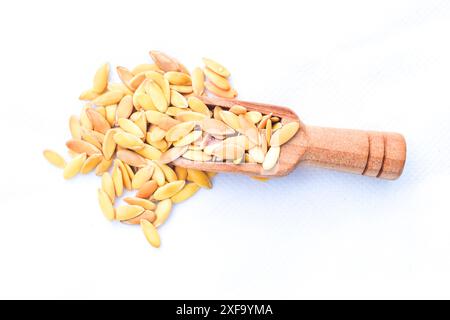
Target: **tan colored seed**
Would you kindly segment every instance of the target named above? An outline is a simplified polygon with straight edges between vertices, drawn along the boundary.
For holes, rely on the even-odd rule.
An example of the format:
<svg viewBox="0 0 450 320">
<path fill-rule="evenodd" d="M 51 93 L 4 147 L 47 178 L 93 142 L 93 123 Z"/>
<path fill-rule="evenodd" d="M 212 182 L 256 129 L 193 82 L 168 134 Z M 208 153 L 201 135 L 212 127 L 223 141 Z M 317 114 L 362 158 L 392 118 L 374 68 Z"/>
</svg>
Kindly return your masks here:
<svg viewBox="0 0 450 320">
<path fill-rule="evenodd" d="M 98 197 L 98 201 L 101 209 L 105 217 L 110 221 L 114 220 L 115 218 L 115 211 L 112 203 L 111 200 L 107 194 L 102 189 L 98 189 L 97 193 Z"/>
<path fill-rule="evenodd" d="M 144 183 L 144 184 L 138 191 L 136 194 L 136 197 L 141 198 L 148 198 L 155 192 L 158 187 L 158 185 L 156 181 L 155 180 L 151 180 Z"/>
<path fill-rule="evenodd" d="M 183 158 L 194 161 L 200 161 L 204 162 L 209 161 L 212 159 L 211 155 L 209 155 L 200 150 L 187 150 L 182 156 Z"/>
<path fill-rule="evenodd" d="M 85 153 L 88 155 L 97 154 L 101 154 L 101 151 L 95 146 L 85 141 L 77 139 L 72 139 L 66 142 L 66 146 L 72 151 L 76 153 Z"/>
<path fill-rule="evenodd" d="M 185 146 L 190 144 L 196 141 L 201 138 L 202 134 L 202 131 L 197 130 L 199 131 L 194 131 L 185 136 L 172 144 L 176 147 Z"/>
<path fill-rule="evenodd" d="M 255 144 L 259 144 L 260 143 L 259 134 L 258 130 L 254 124 L 244 116 L 240 114 L 239 119 L 240 131 L 248 137 L 251 142 Z"/>
<path fill-rule="evenodd" d="M 90 108 L 88 106 L 84 106 L 86 107 L 83 107 L 80 113 L 80 123 L 82 127 L 87 129 L 92 130 L 93 128 L 93 126 L 87 115 L 86 110 Z"/>
<path fill-rule="evenodd" d="M 93 90 L 94 89 L 89 89 L 84 91 L 80 94 L 79 99 L 80 100 L 90 101 L 93 100 L 99 96 L 100 95 Z"/>
<path fill-rule="evenodd" d="M 128 69 L 124 67 L 118 66 L 116 69 L 118 75 L 122 82 L 126 87 L 132 91 L 134 91 L 130 84 L 130 81 L 134 76 Z"/>
<path fill-rule="evenodd" d="M 102 190 L 108 195 L 112 203 L 114 203 L 115 199 L 115 193 L 114 184 L 113 180 L 111 176 L 108 172 L 106 172 L 102 174 L 101 181 Z"/>
<path fill-rule="evenodd" d="M 270 141 L 272 134 L 272 121 L 269 119 L 266 124 L 265 138 L 268 145 L 270 142 Z"/>
<path fill-rule="evenodd" d="M 174 119 L 169 116 L 168 116 L 163 113 L 156 111 L 151 110 L 145 112 L 147 120 L 150 123 L 159 126 L 160 128 L 164 130 L 168 130 L 172 127 L 181 122 L 178 120 Z"/>
<path fill-rule="evenodd" d="M 148 144 L 144 144 L 143 148 L 139 150 L 136 150 L 136 153 L 147 159 L 154 160 L 159 160 L 162 154 L 162 152 L 153 146 Z"/>
<path fill-rule="evenodd" d="M 208 68 L 205 68 L 204 70 L 204 74 L 205 74 L 209 81 L 217 87 L 221 89 L 226 91 L 230 89 L 231 87 L 227 79 Z"/>
<path fill-rule="evenodd" d="M 147 138 L 151 141 L 158 141 L 162 140 L 165 136 L 167 131 L 166 131 L 155 125 L 151 125 L 147 135 Z"/>
<path fill-rule="evenodd" d="M 157 84 L 156 82 L 150 79 L 147 79 L 146 82 L 145 89 L 147 93 L 151 98 L 153 103 L 157 109 L 157 110 L 161 112 L 165 112 L 167 110 L 169 101 L 167 101 L 164 94 L 162 90 Z"/>
<path fill-rule="evenodd" d="M 114 140 L 114 136 L 117 132 L 117 129 L 109 129 L 106 133 L 103 141 L 102 148 L 103 154 L 106 160 L 110 160 L 116 149 L 116 144 Z"/>
<path fill-rule="evenodd" d="M 235 130 L 239 130 L 240 129 L 239 118 L 237 115 L 229 111 L 222 110 L 220 113 L 223 123 L 224 122 L 229 126 Z"/>
<path fill-rule="evenodd" d="M 140 73 L 132 77 L 129 82 L 130 87 L 135 90 L 145 81 L 146 77 L 145 78 L 145 73 Z"/>
<path fill-rule="evenodd" d="M 90 108 L 86 110 L 86 113 L 93 126 L 94 130 L 99 132 L 105 134 L 107 130 L 111 128 L 110 124 L 108 122 L 101 114 Z"/>
<path fill-rule="evenodd" d="M 116 208 L 116 219 L 122 221 L 131 219 L 143 213 L 145 209 L 143 207 L 136 205 L 121 205 Z"/>
<path fill-rule="evenodd" d="M 100 114 L 102 117 L 106 119 L 106 111 L 104 106 L 98 106 L 94 109 L 91 110 L 93 110 Z"/>
<path fill-rule="evenodd" d="M 110 91 L 117 91 L 121 92 L 125 95 L 132 95 L 133 93 L 127 86 L 122 83 L 109 83 L 107 88 L 109 92 Z"/>
<path fill-rule="evenodd" d="M 257 127 L 259 128 L 257 129 L 262 129 L 266 127 L 266 125 L 267 121 L 271 118 L 272 114 L 271 112 L 270 114 L 263 116 Z"/>
<path fill-rule="evenodd" d="M 132 187 L 133 189 L 137 189 L 141 188 L 144 183 L 148 181 L 149 181 L 152 176 L 154 169 L 155 168 L 151 166 L 147 166 L 138 170 L 134 176 L 132 180 Z"/>
<path fill-rule="evenodd" d="M 141 156 L 135 152 L 134 152 L 130 150 L 120 150 L 116 152 L 117 157 L 125 163 L 126 163 L 131 166 L 138 167 L 142 167 L 146 165 L 147 161 Z"/>
<path fill-rule="evenodd" d="M 160 87 L 164 94 L 166 101 L 169 102 L 170 100 L 170 90 L 171 92 L 169 81 L 160 73 L 152 71 L 150 71 L 145 73 L 146 78 L 150 79 L 156 82 L 156 84 Z"/>
<path fill-rule="evenodd" d="M 131 73 L 135 75 L 144 72 L 153 71 L 157 72 L 161 72 L 161 71 L 156 64 L 140 64 L 131 70 Z"/>
<path fill-rule="evenodd" d="M 291 122 L 286 124 L 278 130 L 272 134 L 271 140 L 270 141 L 270 145 L 273 146 L 280 146 L 287 142 L 293 137 L 294 137 L 298 130 L 299 130 L 300 124 L 297 122 Z"/>
<path fill-rule="evenodd" d="M 191 181 L 204 188 L 210 189 L 212 186 L 211 182 L 208 176 L 205 172 L 199 170 L 193 169 L 187 169 L 187 180 Z"/>
<path fill-rule="evenodd" d="M 179 108 L 187 108 L 188 106 L 187 100 L 186 99 L 183 95 L 178 92 L 174 90 L 171 90 L 170 99 L 172 105 Z"/>
<path fill-rule="evenodd" d="M 206 104 L 201 100 L 198 98 L 194 96 L 190 96 L 187 101 L 189 106 L 193 111 L 204 114 L 205 115 L 208 117 L 210 117 L 210 111 Z"/>
<path fill-rule="evenodd" d="M 81 127 L 79 119 L 77 116 L 72 115 L 69 119 L 69 128 L 73 139 L 81 139 Z"/>
<path fill-rule="evenodd" d="M 129 176 L 127 168 L 126 168 L 124 163 L 119 159 L 115 159 L 114 161 L 115 165 L 117 163 L 122 175 L 123 185 L 127 190 L 131 190 L 132 189 L 131 180 L 130 176 Z"/>
<path fill-rule="evenodd" d="M 166 140 L 154 141 L 150 141 L 147 139 L 146 141 L 152 146 L 159 150 L 159 151 L 164 152 L 168 150 L 169 146 L 169 145 Z M 154 160 L 159 160 L 157 159 L 151 159 Z"/>
<path fill-rule="evenodd" d="M 198 96 L 200 96 L 203 94 L 204 90 L 204 74 L 201 68 L 198 67 L 194 69 L 192 73 L 192 81 L 193 93 Z"/>
<path fill-rule="evenodd" d="M 159 235 L 157 230 L 154 225 L 147 220 L 145 219 L 141 219 L 140 222 L 141 228 L 147 240 L 153 247 L 158 248 L 159 248 L 161 243 Z"/>
<path fill-rule="evenodd" d="M 171 212 L 172 208 L 172 203 L 171 199 L 166 199 L 161 201 L 157 204 L 157 206 L 155 212 L 156 216 L 156 220 L 153 223 L 155 227 L 158 227 L 164 223 L 168 218 Z"/>
<path fill-rule="evenodd" d="M 156 205 L 154 203 L 147 199 L 135 197 L 127 197 L 123 200 L 127 203 L 131 205 L 138 205 L 142 207 L 147 210 L 151 210 L 152 211 L 156 209 Z"/>
<path fill-rule="evenodd" d="M 126 95 L 121 99 L 119 103 L 116 111 L 116 115 L 117 119 L 124 118 L 129 118 L 133 110 L 133 106 L 132 97 L 131 95 Z"/>
<path fill-rule="evenodd" d="M 175 167 L 175 171 L 178 179 L 181 180 L 186 180 L 187 176 L 187 169 L 182 167 L 176 166 Z"/>
<path fill-rule="evenodd" d="M 280 147 L 276 146 L 271 146 L 266 155 L 265 159 L 262 165 L 264 170 L 270 170 L 275 166 L 278 161 L 280 153 Z"/>
<path fill-rule="evenodd" d="M 250 111 L 245 114 L 246 118 L 248 118 L 252 123 L 257 124 L 262 118 L 262 114 L 260 112 L 256 111 Z"/>
<path fill-rule="evenodd" d="M 223 121 L 221 116 L 222 108 L 218 106 L 216 106 L 213 110 L 213 115 L 214 119 L 218 120 L 219 121 Z"/>
<path fill-rule="evenodd" d="M 110 126 L 114 126 L 115 122 L 116 116 L 117 105 L 111 105 L 105 107 L 106 115 L 106 119 L 110 125 Z"/>
<path fill-rule="evenodd" d="M 88 157 L 83 164 L 80 170 L 81 175 L 82 174 L 86 174 L 90 172 L 102 161 L 103 157 L 101 154 L 95 154 Z"/>
<path fill-rule="evenodd" d="M 141 138 L 145 138 L 145 135 L 147 131 L 147 122 L 145 114 L 145 112 L 141 110 L 136 112 L 131 115 L 130 120 L 132 120 L 137 127 L 141 130 L 142 136 Z"/>
<path fill-rule="evenodd" d="M 69 179 L 73 177 L 79 173 L 81 168 L 83 164 L 86 159 L 86 153 L 81 153 L 73 158 L 65 167 L 63 173 L 63 175 L 65 179 Z"/>
<path fill-rule="evenodd" d="M 112 178 L 114 186 L 115 193 L 119 198 L 123 193 L 123 179 L 122 172 L 119 166 L 115 161 L 114 163 L 112 173 Z"/>
<path fill-rule="evenodd" d="M 112 163 L 112 160 L 106 160 L 104 157 L 101 162 L 97 165 L 95 172 L 98 176 L 103 174 L 104 173 L 108 171 Z"/>
<path fill-rule="evenodd" d="M 182 138 L 187 135 L 194 129 L 195 125 L 196 124 L 192 121 L 188 122 L 184 122 L 176 125 L 167 131 L 165 138 L 168 141 L 176 141 Z"/>
<path fill-rule="evenodd" d="M 160 166 L 154 164 L 154 171 L 152 177 L 152 179 L 156 181 L 156 182 L 159 187 L 163 186 L 166 182 L 166 178 L 164 173 Z"/>
<path fill-rule="evenodd" d="M 239 145 L 245 149 L 246 150 L 247 150 L 254 147 L 256 144 L 250 141 L 247 136 L 243 135 L 238 135 L 240 136 L 236 136 L 228 138 L 223 141 L 223 143 L 228 144 L 235 144 Z"/>
<path fill-rule="evenodd" d="M 272 122 L 275 123 L 280 121 L 281 119 L 280 118 L 276 116 L 272 116 L 271 119 Z"/>
<path fill-rule="evenodd" d="M 43 153 L 44 157 L 52 164 L 60 168 L 64 168 L 66 166 L 66 162 L 64 159 L 64 158 L 54 151 L 50 150 L 46 149 L 48 150 L 44 150 Z"/>
<path fill-rule="evenodd" d="M 172 168 L 165 164 L 159 163 L 159 162 L 155 164 L 160 167 L 160 168 L 163 172 L 166 180 L 169 182 L 173 182 L 177 180 L 178 180 L 177 176 L 175 172 Z"/>
<path fill-rule="evenodd" d="M 133 135 L 138 138 L 144 138 L 144 134 L 139 126 L 137 125 L 132 121 L 130 119 L 120 118 L 119 120 L 118 118 L 118 123 L 119 127 L 123 129 L 126 132 Z"/>
<path fill-rule="evenodd" d="M 243 115 L 247 113 L 247 109 L 244 107 L 239 105 L 235 105 L 233 106 L 228 110 L 231 112 L 237 115 Z"/>
<path fill-rule="evenodd" d="M 193 183 L 187 183 L 184 188 L 171 198 L 172 202 L 175 203 L 179 203 L 193 196 L 200 188 L 197 184 Z"/>
<path fill-rule="evenodd" d="M 124 148 L 130 149 L 133 150 L 139 150 L 143 148 L 144 146 L 144 142 L 139 138 L 132 134 L 125 132 L 121 132 L 119 131 L 114 134 L 113 138 L 116 144 Z"/>
<path fill-rule="evenodd" d="M 92 101 L 93 104 L 99 106 L 104 106 L 111 105 L 119 103 L 123 96 L 123 92 L 115 91 L 108 91 L 99 96 Z"/>
<path fill-rule="evenodd" d="M 136 99 L 137 103 L 138 107 L 139 106 L 146 111 L 149 110 L 157 110 L 156 106 L 154 105 L 153 101 L 150 96 L 150 95 L 143 93 L 135 93 L 134 98 Z"/>
<path fill-rule="evenodd" d="M 195 112 L 189 111 L 184 111 L 186 112 L 181 112 L 177 113 L 176 118 L 178 120 L 182 122 L 195 121 L 201 121 L 209 116 L 206 115 L 202 113 Z"/>
<path fill-rule="evenodd" d="M 192 84 L 191 77 L 187 74 L 180 72 L 173 71 L 169 71 L 164 74 L 164 77 L 168 80 L 170 84 L 175 85 L 190 85 Z"/>
<path fill-rule="evenodd" d="M 220 159 L 231 160 L 236 160 L 242 158 L 245 152 L 245 149 L 241 146 L 236 144 L 230 143 L 225 143 L 213 150 L 212 154 L 215 156 L 219 157 Z"/>
<path fill-rule="evenodd" d="M 120 221 L 126 224 L 133 224 L 131 225 L 140 224 L 141 219 L 142 220 L 146 220 L 150 222 L 151 223 L 155 221 L 156 219 L 156 215 L 154 212 L 154 211 L 149 210 L 145 210 L 143 213 L 131 219 L 122 221 Z"/>
<path fill-rule="evenodd" d="M 167 111 L 166 112 L 167 115 L 174 117 L 176 117 L 177 114 L 181 112 L 185 112 L 187 110 L 183 108 L 173 107 L 168 107 Z"/>
<path fill-rule="evenodd" d="M 223 77 L 228 78 L 230 75 L 230 73 L 224 66 L 217 62 L 211 59 L 207 58 L 204 58 L 202 59 L 206 67 L 213 71 L 219 75 Z"/>
<path fill-rule="evenodd" d="M 81 128 L 81 139 L 93 145 L 99 149 L 100 151 L 102 148 L 102 142 L 104 138 L 103 134 L 96 131 L 90 130 L 85 128 Z"/>
<path fill-rule="evenodd" d="M 194 92 L 192 86 L 173 85 L 172 85 L 170 85 L 170 88 L 180 93 L 187 94 Z"/>
<path fill-rule="evenodd" d="M 235 130 L 227 125 L 221 121 L 211 118 L 207 118 L 209 119 L 204 119 L 201 123 L 202 130 L 213 135 L 230 135 L 235 133 Z"/>
<path fill-rule="evenodd" d="M 164 53 L 159 51 L 150 51 L 149 53 L 151 57 L 159 69 L 163 70 L 164 72 L 175 71 L 181 71 L 181 68 L 179 62 L 175 59 Z"/>
<path fill-rule="evenodd" d="M 166 164 L 171 162 L 177 159 L 182 155 L 188 150 L 188 146 L 186 145 L 187 146 L 177 147 L 171 148 L 162 154 L 159 160 L 160 163 Z"/>
<path fill-rule="evenodd" d="M 93 80 L 93 85 L 92 90 L 99 94 L 103 93 L 106 89 L 108 85 L 109 71 L 109 64 L 105 63 L 107 64 L 104 64 L 97 70 Z"/>
</svg>

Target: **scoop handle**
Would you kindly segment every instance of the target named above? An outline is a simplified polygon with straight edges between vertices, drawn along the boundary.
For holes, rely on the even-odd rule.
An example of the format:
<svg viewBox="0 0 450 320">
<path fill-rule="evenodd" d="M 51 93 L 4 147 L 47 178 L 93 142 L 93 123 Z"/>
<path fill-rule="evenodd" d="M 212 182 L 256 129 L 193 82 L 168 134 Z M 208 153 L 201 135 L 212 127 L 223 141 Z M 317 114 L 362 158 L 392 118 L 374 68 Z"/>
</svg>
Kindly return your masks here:
<svg viewBox="0 0 450 320">
<path fill-rule="evenodd" d="M 368 131 L 345 129 L 329 128 L 313 126 L 306 126 L 306 137 L 308 142 L 307 147 L 302 159 L 305 164 L 320 167 L 385 179 L 393 180 L 398 178 L 402 173 L 405 164 L 406 156 L 406 143 L 404 137 L 397 133 Z"/>
</svg>

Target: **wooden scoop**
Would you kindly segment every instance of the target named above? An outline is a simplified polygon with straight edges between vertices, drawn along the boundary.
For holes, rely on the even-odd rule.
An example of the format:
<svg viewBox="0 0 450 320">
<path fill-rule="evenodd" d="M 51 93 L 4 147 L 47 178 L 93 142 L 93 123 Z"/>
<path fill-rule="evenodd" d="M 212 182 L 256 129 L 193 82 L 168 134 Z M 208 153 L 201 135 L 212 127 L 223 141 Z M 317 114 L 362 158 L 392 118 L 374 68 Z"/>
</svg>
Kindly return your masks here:
<svg viewBox="0 0 450 320">
<path fill-rule="evenodd" d="M 281 147 L 279 162 L 271 171 L 265 171 L 260 164 L 248 163 L 237 164 L 222 162 L 203 162 L 193 161 L 182 158 L 175 160 L 174 165 L 206 171 L 241 173 L 254 176 L 266 177 L 281 176 L 287 175 L 301 162 L 308 165 L 380 178 L 393 180 L 399 177 L 403 170 L 406 158 L 406 143 L 404 137 L 397 133 L 368 131 L 310 126 L 303 124 L 295 113 L 288 108 L 265 104 L 207 97 L 198 97 L 210 107 L 219 106 L 226 110 L 234 105 L 240 105 L 245 107 L 250 111 L 258 111 L 264 114 L 272 113 L 281 118 L 283 124 L 293 121 L 300 122 L 300 129 L 294 137 Z"/>
</svg>

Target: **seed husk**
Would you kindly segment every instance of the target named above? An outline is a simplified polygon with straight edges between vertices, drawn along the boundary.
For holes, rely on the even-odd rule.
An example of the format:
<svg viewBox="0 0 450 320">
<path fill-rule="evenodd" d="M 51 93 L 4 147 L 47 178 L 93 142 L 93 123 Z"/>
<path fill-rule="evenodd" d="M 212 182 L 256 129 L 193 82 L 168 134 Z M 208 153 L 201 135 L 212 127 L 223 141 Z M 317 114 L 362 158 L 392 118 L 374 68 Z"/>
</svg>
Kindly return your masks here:
<svg viewBox="0 0 450 320">
<path fill-rule="evenodd" d="M 103 157 L 101 154 L 95 154 L 88 157 L 83 164 L 80 170 L 81 175 L 82 174 L 86 174 L 90 172 L 102 161 Z"/>
<path fill-rule="evenodd" d="M 129 88 L 122 83 L 109 83 L 107 89 L 109 91 L 117 91 L 121 92 L 125 95 L 131 95 L 134 93 Z"/>
<path fill-rule="evenodd" d="M 114 203 L 115 199 L 115 194 L 114 183 L 111 175 L 107 172 L 106 172 L 102 174 L 101 181 L 102 190 L 108 195 L 112 203 Z"/>
<path fill-rule="evenodd" d="M 212 159 L 211 155 L 209 155 L 200 150 L 187 150 L 182 156 L 183 158 L 194 161 L 200 161 L 204 162 L 209 161 Z"/>
<path fill-rule="evenodd" d="M 156 204 L 151 201 L 147 199 L 135 197 L 127 197 L 123 200 L 127 203 L 131 205 L 138 205 L 144 208 L 144 209 L 154 211 L 156 208 Z"/>
<path fill-rule="evenodd" d="M 132 180 L 132 187 L 133 189 L 137 189 L 141 188 L 144 183 L 148 181 L 149 181 L 152 176 L 154 169 L 154 167 L 150 166 L 145 166 L 137 171 Z"/>
<path fill-rule="evenodd" d="M 144 138 L 144 134 L 139 126 L 129 119 L 124 118 L 120 118 L 119 120 L 118 118 L 118 123 L 119 127 L 123 129 L 126 132 L 133 135 L 138 138 Z"/>
<path fill-rule="evenodd" d="M 172 208 L 172 203 L 171 199 L 167 199 L 160 201 L 157 205 L 156 210 L 155 208 L 156 219 L 153 223 L 155 227 L 158 227 L 164 223 L 168 218 L 171 212 Z"/>
<path fill-rule="evenodd" d="M 204 74 L 201 68 L 198 67 L 194 69 L 192 73 L 192 83 L 193 93 L 198 96 L 200 96 L 203 94 L 204 90 Z"/>
<path fill-rule="evenodd" d="M 123 96 L 124 96 L 123 92 L 115 91 L 108 91 L 99 96 L 92 101 L 93 104 L 97 106 L 104 106 L 111 105 L 119 103 Z"/>
<path fill-rule="evenodd" d="M 191 121 L 187 122 L 184 122 L 176 125 L 167 131 L 165 138 L 168 141 L 175 141 L 179 140 L 187 135 L 193 130 L 195 126 L 195 122 Z"/>
<path fill-rule="evenodd" d="M 169 71 L 164 74 L 164 77 L 168 80 L 170 84 L 175 85 L 191 85 L 192 83 L 191 78 L 188 74 L 180 72 L 173 71 Z"/>
<path fill-rule="evenodd" d="M 230 89 L 231 87 L 227 79 L 220 75 L 216 73 L 212 70 L 208 68 L 205 68 L 204 71 L 205 76 L 207 77 L 209 81 L 217 87 L 221 89 L 226 91 Z"/>
<path fill-rule="evenodd" d="M 222 117 L 221 116 L 222 108 L 218 106 L 216 106 L 213 110 L 213 115 L 214 119 L 221 121 L 223 121 Z"/>
<path fill-rule="evenodd" d="M 124 223 L 133 225 L 140 224 L 141 219 L 142 220 L 146 220 L 150 222 L 151 223 L 155 221 L 156 219 L 156 215 L 154 212 L 154 211 L 149 210 L 145 210 L 143 213 L 131 219 L 122 221 L 120 221 Z"/>
<path fill-rule="evenodd" d="M 87 157 L 86 153 L 81 153 L 73 158 L 65 167 L 63 173 L 64 179 L 69 179 L 73 177 L 79 173 L 82 166 Z"/>
<path fill-rule="evenodd" d="M 190 108 L 191 109 L 196 112 L 201 113 L 207 116 L 208 117 L 210 117 L 210 111 L 206 104 L 198 98 L 194 96 L 190 96 L 187 100 L 188 104 Z"/>
<path fill-rule="evenodd" d="M 106 115 L 106 119 L 110 125 L 110 126 L 114 126 L 115 122 L 116 116 L 117 105 L 111 105 L 105 107 Z"/>
<path fill-rule="evenodd" d="M 147 240 L 153 247 L 158 248 L 159 248 L 161 243 L 159 235 L 157 230 L 155 226 L 147 220 L 145 219 L 141 219 L 140 222 L 141 228 Z"/>
<path fill-rule="evenodd" d="M 104 135 L 96 131 L 90 130 L 85 128 L 81 128 L 81 139 L 93 145 L 99 149 L 100 151 L 102 148 L 102 142 L 104 138 Z M 101 136 L 101 141 L 100 139 Z"/>
<path fill-rule="evenodd" d="M 112 203 L 110 198 L 106 193 L 106 192 L 99 188 L 97 192 L 98 196 L 98 201 L 101 209 L 105 217 L 110 221 L 114 220 L 115 218 L 115 210 Z"/>
<path fill-rule="evenodd" d="M 95 92 L 99 94 L 103 93 L 106 89 L 108 85 L 109 71 L 109 64 L 105 63 L 96 71 L 93 81 L 93 85 L 92 90 Z"/>
<path fill-rule="evenodd" d="M 126 132 L 121 132 L 119 131 L 114 134 L 113 138 L 116 144 L 124 148 L 130 149 L 133 150 L 139 150 L 143 148 L 144 147 L 144 143 L 141 139 L 134 135 Z"/>
<path fill-rule="evenodd" d="M 43 151 L 43 153 L 44 157 L 53 165 L 60 168 L 64 168 L 66 166 L 66 162 L 63 157 L 58 154 L 57 152 L 47 149 Z"/>
<path fill-rule="evenodd" d="M 110 160 L 112 157 L 116 149 L 116 144 L 113 137 L 117 131 L 116 129 L 109 129 L 106 133 L 103 142 L 102 147 L 102 151 L 104 156 L 106 160 Z"/>
<path fill-rule="evenodd" d="M 129 84 L 131 88 L 135 90 L 145 81 L 146 77 L 145 78 L 145 73 L 140 73 L 135 75 L 130 79 Z"/>
<path fill-rule="evenodd" d="M 69 128 L 73 139 L 81 139 L 81 127 L 79 119 L 77 116 L 72 115 L 69 119 Z"/>
<path fill-rule="evenodd" d="M 211 189 L 212 185 L 210 180 L 208 176 L 205 172 L 199 170 L 193 169 L 187 169 L 187 180 L 195 183 L 201 187 L 209 189 Z"/>
<path fill-rule="evenodd" d="M 116 219 L 122 221 L 131 219 L 143 213 L 145 209 L 143 207 L 136 205 L 121 205 L 116 208 Z"/>
<path fill-rule="evenodd" d="M 150 180 L 143 184 L 136 194 L 136 197 L 140 198 L 144 198 L 147 199 L 155 192 L 158 187 L 158 185 L 156 181 L 154 180 Z"/>
<path fill-rule="evenodd" d="M 207 58 L 204 58 L 202 59 L 206 67 L 208 68 L 217 74 L 225 78 L 228 78 L 230 75 L 230 73 L 224 66 L 217 62 L 211 59 Z"/>
<path fill-rule="evenodd" d="M 286 124 L 278 130 L 272 134 L 271 140 L 270 141 L 270 145 L 273 146 L 280 146 L 287 142 L 293 137 L 294 137 L 298 130 L 299 130 L 300 124 L 297 122 L 291 122 Z"/>
<path fill-rule="evenodd" d="M 280 147 L 278 146 L 274 146 L 270 147 L 267 153 L 264 161 L 262 165 L 264 170 L 270 170 L 275 166 L 278 161 L 280 153 Z"/>
<path fill-rule="evenodd" d="M 185 146 L 190 144 L 198 140 L 202 135 L 202 131 L 193 131 L 179 140 L 174 142 L 173 145 L 176 147 Z"/>
<path fill-rule="evenodd" d="M 162 154 L 162 152 L 155 147 L 151 145 L 147 144 L 144 143 L 143 148 L 139 150 L 136 150 L 136 153 L 147 159 L 154 160 L 159 160 Z"/>
<path fill-rule="evenodd" d="M 126 163 L 131 166 L 138 167 L 142 167 L 146 165 L 147 161 L 141 156 L 135 152 L 134 152 L 130 150 L 120 150 L 116 152 L 117 157 L 125 163 Z"/>
<path fill-rule="evenodd" d="M 80 121 L 81 127 L 91 130 L 93 129 L 93 126 L 87 115 L 86 110 L 90 108 L 88 106 L 84 106 L 81 111 L 80 114 Z"/>
<path fill-rule="evenodd" d="M 105 134 L 107 130 L 111 128 L 110 124 L 108 122 L 101 114 L 97 112 L 93 109 L 90 108 L 86 110 L 86 113 L 93 126 L 93 129 L 98 132 Z"/>
</svg>

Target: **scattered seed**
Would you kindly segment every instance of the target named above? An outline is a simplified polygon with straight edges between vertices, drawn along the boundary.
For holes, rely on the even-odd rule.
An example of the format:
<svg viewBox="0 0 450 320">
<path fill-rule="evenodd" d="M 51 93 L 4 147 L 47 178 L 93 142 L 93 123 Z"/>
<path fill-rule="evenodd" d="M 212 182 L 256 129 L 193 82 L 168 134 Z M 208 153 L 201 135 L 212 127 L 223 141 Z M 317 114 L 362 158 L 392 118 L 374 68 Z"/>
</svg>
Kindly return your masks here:
<svg viewBox="0 0 450 320">
<path fill-rule="evenodd" d="M 50 150 L 46 149 L 48 150 L 44 150 L 43 154 L 46 159 L 52 164 L 60 168 L 64 168 L 66 166 L 66 162 L 64 159 L 64 158 L 54 151 Z"/>
<path fill-rule="evenodd" d="M 111 176 L 108 172 L 106 172 L 102 174 L 101 181 L 102 190 L 108 195 L 112 203 L 114 203 L 115 199 L 115 193 L 114 184 L 113 180 Z"/>
<path fill-rule="evenodd" d="M 152 211 L 156 209 L 156 205 L 154 203 L 147 199 L 135 197 L 127 197 L 123 199 L 125 202 L 131 205 L 138 205 L 142 207 L 147 210 L 151 210 Z"/>
<path fill-rule="evenodd" d="M 88 157 L 83 164 L 80 170 L 81 175 L 82 174 L 86 174 L 90 172 L 102 161 L 103 157 L 101 154 L 95 154 Z"/>
<path fill-rule="evenodd" d="M 221 89 L 226 91 L 230 89 L 231 87 L 227 79 L 208 68 L 205 68 L 204 70 L 204 74 L 205 74 L 209 81 L 217 87 Z"/>
<path fill-rule="evenodd" d="M 116 156 L 125 163 L 126 163 L 131 166 L 138 167 L 142 167 L 146 165 L 147 161 L 141 156 L 135 152 L 134 152 L 130 150 L 120 150 L 116 152 Z"/>
<path fill-rule="evenodd" d="M 101 209 L 104 215 L 107 219 L 111 221 L 115 219 L 115 210 L 112 203 L 110 198 L 107 194 L 106 192 L 101 189 L 98 189 L 98 201 Z"/>
<path fill-rule="evenodd" d="M 185 184 L 185 180 L 176 180 L 178 181 L 171 182 L 157 189 L 153 195 L 154 199 L 158 200 L 162 200 L 167 199 L 171 197 L 177 193 L 183 188 Z"/>
<path fill-rule="evenodd" d="M 153 174 L 154 168 L 155 167 L 149 166 L 145 166 L 137 171 L 132 181 L 132 188 L 135 189 L 140 189 L 145 182 L 149 181 Z"/>
<path fill-rule="evenodd" d="M 63 173 L 63 175 L 65 179 L 69 179 L 73 177 L 79 173 L 82 166 L 87 157 L 86 153 L 81 153 L 73 158 L 65 167 Z"/>
<path fill-rule="evenodd" d="M 202 171 L 193 169 L 187 169 L 187 180 L 195 183 L 199 186 L 204 188 L 211 189 L 212 187 L 211 181 L 206 173 Z"/>
<path fill-rule="evenodd" d="M 204 61 L 205 66 L 217 74 L 223 77 L 227 78 L 230 76 L 230 72 L 222 65 L 219 63 L 211 59 L 207 58 L 203 58 L 203 63 Z"/>
<path fill-rule="evenodd" d="M 155 226 L 147 220 L 145 219 L 141 219 L 140 222 L 141 227 L 144 234 L 147 240 L 153 247 L 158 248 L 160 247 L 160 238 L 157 230 Z"/>
<path fill-rule="evenodd" d="M 122 221 L 131 219 L 143 213 L 145 209 L 142 207 L 138 205 L 121 205 L 116 208 L 116 219 Z"/>
<path fill-rule="evenodd" d="M 103 93 L 106 89 L 108 85 L 109 71 L 109 64 L 103 64 L 97 71 L 94 77 L 92 90 L 97 93 L 99 94 Z"/>
<path fill-rule="evenodd" d="M 167 199 L 160 201 L 157 205 L 155 211 L 156 216 L 156 220 L 153 223 L 155 227 L 158 227 L 164 223 L 168 218 L 171 212 L 172 208 L 172 203 L 171 199 Z"/>
<path fill-rule="evenodd" d="M 149 210 L 145 210 L 143 213 L 135 217 L 128 220 L 126 220 L 120 221 L 126 224 L 130 224 L 133 225 L 140 224 L 141 219 L 142 220 L 146 220 L 150 222 L 151 223 L 155 221 L 156 219 L 156 215 L 154 212 L 154 211 Z"/>
</svg>

